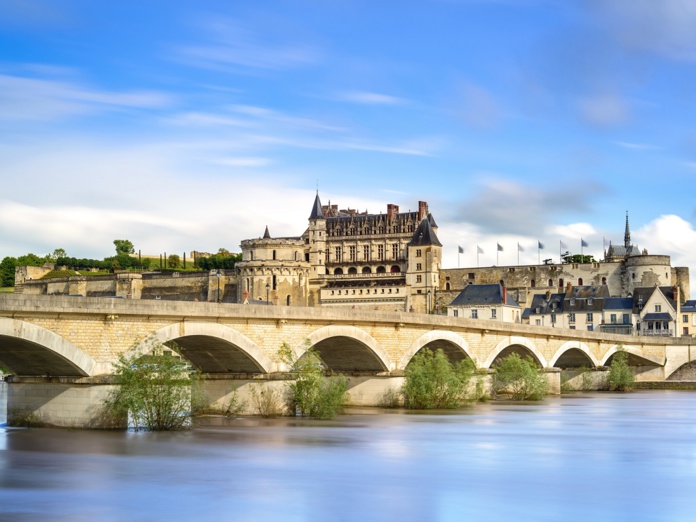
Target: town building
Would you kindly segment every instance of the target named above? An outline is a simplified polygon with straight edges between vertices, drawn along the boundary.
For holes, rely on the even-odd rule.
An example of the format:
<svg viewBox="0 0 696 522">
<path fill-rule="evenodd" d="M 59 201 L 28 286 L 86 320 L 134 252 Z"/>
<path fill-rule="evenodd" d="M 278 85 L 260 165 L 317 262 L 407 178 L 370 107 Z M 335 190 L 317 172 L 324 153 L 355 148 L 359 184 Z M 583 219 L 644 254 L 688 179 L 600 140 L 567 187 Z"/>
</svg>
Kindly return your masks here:
<svg viewBox="0 0 696 522">
<path fill-rule="evenodd" d="M 485 285 L 468 285 L 454 300 L 447 308 L 447 315 L 455 317 L 462 317 L 474 319 L 481 319 L 502 322 L 521 323 L 521 308 L 512 297 L 508 295 L 505 287 L 499 284 L 489 284 Z"/>
</svg>

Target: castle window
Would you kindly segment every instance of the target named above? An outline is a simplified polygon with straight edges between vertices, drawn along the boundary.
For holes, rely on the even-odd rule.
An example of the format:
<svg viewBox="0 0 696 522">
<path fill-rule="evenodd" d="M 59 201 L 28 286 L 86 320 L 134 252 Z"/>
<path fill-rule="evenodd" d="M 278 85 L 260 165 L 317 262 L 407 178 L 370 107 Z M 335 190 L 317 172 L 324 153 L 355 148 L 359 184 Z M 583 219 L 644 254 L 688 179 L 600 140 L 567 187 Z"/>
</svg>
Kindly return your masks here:
<svg viewBox="0 0 696 522">
<path fill-rule="evenodd" d="M 473 319 L 477 319 L 478 317 L 478 310 L 476 309 L 472 309 L 471 312 L 471 318 Z"/>
<path fill-rule="evenodd" d="M 397 265 L 393 265 L 390 270 L 391 273 L 400 273 L 400 267 Z"/>
<path fill-rule="evenodd" d="M 384 261 L 384 245 L 378 245 L 378 260 L 382 261 L 383 259 Z"/>
<path fill-rule="evenodd" d="M 583 284 L 583 280 L 584 279 L 580 278 L 578 280 L 578 286 L 582 286 Z"/>
<path fill-rule="evenodd" d="M 363 267 L 362 272 L 364 274 L 370 274 L 371 272 L 371 271 L 370 267 Z"/>
<path fill-rule="evenodd" d="M 417 275 L 416 278 L 416 283 L 421 283 L 422 281 L 422 277 L 421 275 Z"/>
<path fill-rule="evenodd" d="M 357 270 L 356 267 L 350 267 L 348 270 L 348 274 L 357 274 Z"/>
<path fill-rule="evenodd" d="M 417 263 L 416 265 L 416 269 L 417 271 L 421 271 L 422 269 L 422 265 L 421 263 Z"/>
<path fill-rule="evenodd" d="M 276 275 L 273 275 L 272 278 L 272 289 L 275 290 L 277 289 L 277 282 Z"/>
<path fill-rule="evenodd" d="M 533 278 L 530 283 L 531 288 L 535 288 L 535 281 Z"/>
<path fill-rule="evenodd" d="M 602 277 L 602 285 L 606 285 L 607 283 L 606 277 Z"/>
<path fill-rule="evenodd" d="M 564 280 L 562 279 L 563 278 L 559 279 L 559 287 L 563 288 L 564 284 Z"/>
<path fill-rule="evenodd" d="M 422 257 L 422 251 L 421 249 L 417 249 L 416 252 L 416 257 Z"/>
<path fill-rule="evenodd" d="M 475 279 L 475 274 L 473 273 L 468 273 L 468 279 L 473 280 Z"/>
<path fill-rule="evenodd" d="M 497 317 L 497 310 L 495 309 L 491 309 L 491 319 L 496 319 Z"/>
<path fill-rule="evenodd" d="M 363 258 L 365 261 L 369 261 L 370 259 L 370 246 L 368 245 L 364 245 L 363 248 Z"/>
<path fill-rule="evenodd" d="M 286 297 L 286 306 L 290 306 L 291 300 L 291 296 L 288 294 Z"/>
<path fill-rule="evenodd" d="M 451 286 L 449 282 L 447 282 L 445 286 L 445 288 L 448 292 L 451 288 Z"/>
<path fill-rule="evenodd" d="M 336 268 L 334 271 L 334 275 L 343 275 L 343 270 L 340 268 Z"/>
<path fill-rule="evenodd" d="M 456 309 L 453 310 L 453 315 L 454 317 L 458 317 L 458 310 Z"/>
<path fill-rule="evenodd" d="M 254 252 L 252 251 L 249 252 L 250 260 L 251 261 L 253 261 L 254 257 Z"/>
<path fill-rule="evenodd" d="M 396 260 L 399 256 L 399 245 L 397 244 L 392 244 L 392 259 Z"/>
<path fill-rule="evenodd" d="M 356 246 L 355 245 L 351 245 L 350 247 L 349 245 L 349 258 L 351 262 L 355 262 L 357 257 L 356 248 Z"/>
<path fill-rule="evenodd" d="M 386 273 L 386 270 L 384 266 L 378 266 L 376 270 L 377 273 Z"/>
<path fill-rule="evenodd" d="M 342 247 L 338 246 L 336 247 L 335 248 L 335 254 L 336 262 L 341 262 L 342 260 Z"/>
<path fill-rule="evenodd" d="M 272 259 L 275 260 L 276 260 L 276 250 L 273 250 L 272 253 Z"/>
</svg>

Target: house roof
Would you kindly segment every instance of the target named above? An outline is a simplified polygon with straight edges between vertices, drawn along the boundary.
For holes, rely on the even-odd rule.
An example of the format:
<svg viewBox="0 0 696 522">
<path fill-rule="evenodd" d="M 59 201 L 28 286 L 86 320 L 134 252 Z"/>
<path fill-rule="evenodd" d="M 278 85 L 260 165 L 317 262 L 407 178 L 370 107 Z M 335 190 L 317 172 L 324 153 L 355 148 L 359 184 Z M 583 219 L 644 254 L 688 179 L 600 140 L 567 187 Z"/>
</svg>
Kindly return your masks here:
<svg viewBox="0 0 696 522">
<path fill-rule="evenodd" d="M 673 287 L 667 286 L 661 287 L 635 287 L 633 293 L 633 313 L 639 314 L 648 301 L 652 296 L 655 291 L 659 291 L 663 294 L 670 306 L 674 309 L 676 309 L 676 304 L 674 300 L 674 291 Z"/>
<path fill-rule="evenodd" d="M 548 299 L 546 294 L 536 294 L 533 296 L 530 308 L 530 315 L 554 313 L 559 313 L 563 312 L 565 297 L 565 293 L 555 293 L 553 294 L 549 294 Z"/>
<path fill-rule="evenodd" d="M 633 305 L 633 298 L 611 297 L 604 299 L 604 310 L 628 310 L 632 309 Z"/>
<path fill-rule="evenodd" d="M 429 222 L 428 218 L 424 218 L 417 228 L 408 246 L 442 246 Z"/>
<path fill-rule="evenodd" d="M 681 306 L 681 311 L 684 312 L 696 312 L 696 300 L 688 300 L 682 305 Z"/>
<path fill-rule="evenodd" d="M 452 302 L 449 306 L 467 306 L 503 304 L 503 287 L 499 284 L 472 284 L 465 287 L 462 291 Z M 519 305 L 509 293 L 506 293 L 506 301 L 504 304 L 511 306 L 519 307 Z"/>
<path fill-rule="evenodd" d="M 642 319 L 644 321 L 671 321 L 672 319 L 669 313 L 662 312 L 664 313 L 651 313 L 645 314 Z"/>
</svg>

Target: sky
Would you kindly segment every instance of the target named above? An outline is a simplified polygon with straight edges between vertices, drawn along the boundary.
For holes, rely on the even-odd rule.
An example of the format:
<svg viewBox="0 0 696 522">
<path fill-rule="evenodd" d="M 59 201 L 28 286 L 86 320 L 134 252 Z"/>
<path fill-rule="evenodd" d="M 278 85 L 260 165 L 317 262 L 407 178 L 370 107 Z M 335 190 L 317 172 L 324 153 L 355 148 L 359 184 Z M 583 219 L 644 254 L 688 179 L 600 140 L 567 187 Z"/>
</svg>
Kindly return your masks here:
<svg viewBox="0 0 696 522">
<path fill-rule="evenodd" d="M 445 267 L 532 264 L 549 257 L 557 262 L 562 241 L 570 252 L 590 254 L 602 259 L 604 244 L 623 244 L 625 217 L 629 213 L 633 243 L 653 254 L 670 254 L 673 266 L 696 267 L 696 3 L 691 0 L 351 0 L 186 1 L 0 0 L 0 257 L 50 253 L 61 247 L 71 256 L 101 258 L 114 254 L 113 239 L 129 239 L 142 254 L 237 251 L 241 240 L 261 236 L 267 225 L 272 236 L 297 236 L 304 232 L 317 188 L 323 202 L 379 214 L 392 202 L 403 211 L 418 209 L 418 200 L 426 200 L 439 226 Z"/>
</svg>

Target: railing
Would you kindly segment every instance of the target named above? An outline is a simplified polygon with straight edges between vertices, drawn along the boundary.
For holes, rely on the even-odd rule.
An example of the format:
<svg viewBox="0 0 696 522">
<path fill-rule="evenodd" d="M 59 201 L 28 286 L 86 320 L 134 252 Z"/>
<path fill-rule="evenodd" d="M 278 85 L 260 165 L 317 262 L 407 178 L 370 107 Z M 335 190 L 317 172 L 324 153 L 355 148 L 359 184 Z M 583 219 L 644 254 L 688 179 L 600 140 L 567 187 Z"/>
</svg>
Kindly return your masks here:
<svg viewBox="0 0 696 522">
<path fill-rule="evenodd" d="M 329 279 L 348 279 L 371 278 L 377 277 L 386 278 L 405 278 L 405 272 L 397 272 L 393 273 L 389 272 L 378 273 L 374 272 L 372 273 L 343 274 L 338 275 L 332 274 L 325 276 Z"/>
<path fill-rule="evenodd" d="M 633 335 L 633 326 L 630 324 L 599 324 L 599 330 L 603 333 L 617 334 L 624 335 Z"/>
<path fill-rule="evenodd" d="M 669 337 L 673 336 L 673 330 L 671 329 L 653 330 L 649 330 L 645 329 L 647 330 L 642 330 L 640 331 L 640 335 L 645 336 L 669 336 Z"/>
</svg>

